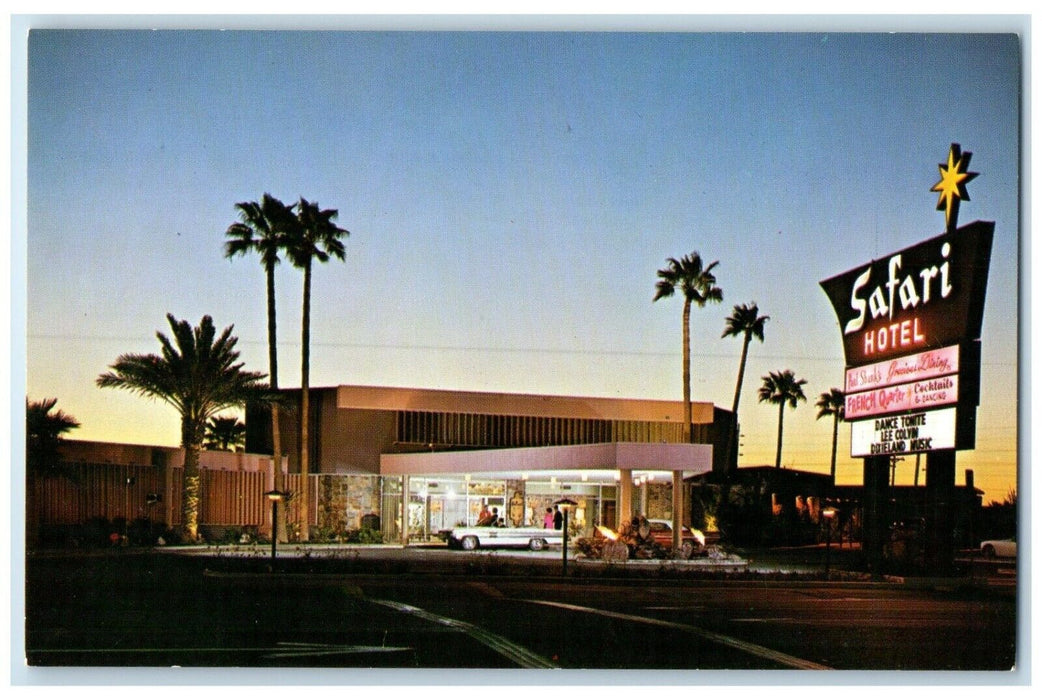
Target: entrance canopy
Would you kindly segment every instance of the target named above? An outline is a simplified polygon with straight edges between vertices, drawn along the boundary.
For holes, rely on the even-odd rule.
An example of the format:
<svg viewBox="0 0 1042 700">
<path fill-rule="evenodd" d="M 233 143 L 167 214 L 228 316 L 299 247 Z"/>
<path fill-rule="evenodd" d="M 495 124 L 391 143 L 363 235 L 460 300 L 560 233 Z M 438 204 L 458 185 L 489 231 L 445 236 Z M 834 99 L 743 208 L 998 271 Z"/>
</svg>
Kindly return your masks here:
<svg viewBox="0 0 1042 700">
<path fill-rule="evenodd" d="M 548 447 L 491 449 L 483 450 L 402 454 L 382 454 L 380 458 L 380 474 L 386 476 L 399 475 L 470 474 L 496 474 L 506 478 L 521 478 L 524 474 L 536 472 L 574 472 L 577 477 L 583 472 L 610 471 L 635 471 L 681 472 L 684 477 L 708 473 L 712 468 L 712 446 L 704 444 L 650 443 L 620 442 Z"/>
</svg>

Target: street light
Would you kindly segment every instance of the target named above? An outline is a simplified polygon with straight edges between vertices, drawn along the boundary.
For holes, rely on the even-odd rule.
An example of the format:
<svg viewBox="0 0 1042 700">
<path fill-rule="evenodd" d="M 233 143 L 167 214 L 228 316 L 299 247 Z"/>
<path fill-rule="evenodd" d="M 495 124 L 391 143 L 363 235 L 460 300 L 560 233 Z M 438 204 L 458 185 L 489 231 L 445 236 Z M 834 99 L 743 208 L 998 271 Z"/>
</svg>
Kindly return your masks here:
<svg viewBox="0 0 1042 700">
<path fill-rule="evenodd" d="M 830 564 L 830 552 L 831 536 L 832 522 L 836 515 L 836 508 L 829 507 L 822 510 L 822 515 L 825 519 L 826 527 L 826 542 L 825 565 L 824 569 L 825 579 L 828 580 Z"/>
<path fill-rule="evenodd" d="M 273 490 L 265 492 L 265 496 L 271 501 L 272 507 L 272 530 L 271 555 L 273 566 L 276 558 L 276 554 L 278 535 L 277 537 L 278 507 L 279 503 L 288 497 L 288 493 L 273 489 Z"/>
<path fill-rule="evenodd" d="M 568 525 L 568 514 L 570 509 L 578 505 L 578 503 L 567 498 L 563 498 L 553 503 L 553 505 L 558 506 L 563 512 L 563 554 L 562 575 L 567 577 L 567 561 Z"/>
</svg>

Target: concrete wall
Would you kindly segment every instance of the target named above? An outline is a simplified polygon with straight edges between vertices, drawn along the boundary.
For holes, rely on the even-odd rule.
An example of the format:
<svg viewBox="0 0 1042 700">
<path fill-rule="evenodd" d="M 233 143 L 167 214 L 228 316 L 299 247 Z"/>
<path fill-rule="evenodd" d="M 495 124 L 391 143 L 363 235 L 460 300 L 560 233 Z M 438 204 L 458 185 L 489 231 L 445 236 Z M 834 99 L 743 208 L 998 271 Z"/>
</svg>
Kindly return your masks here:
<svg viewBox="0 0 1042 700">
<path fill-rule="evenodd" d="M 309 471 L 313 474 L 379 474 L 380 453 L 391 449 L 395 436 L 395 412 L 378 410 L 338 410 L 336 389 L 319 388 L 309 390 L 311 420 L 309 424 L 309 441 L 311 445 Z M 284 392 L 287 410 L 280 412 L 281 448 L 286 457 L 290 473 L 299 473 L 299 391 Z"/>
<path fill-rule="evenodd" d="M 321 445 L 321 455 L 319 465 L 321 473 L 356 474 L 379 474 L 381 453 L 391 450 L 395 435 L 395 416 L 393 412 L 373 410 L 338 410 L 332 402 L 325 402 L 323 406 L 322 424 L 324 429 Z"/>
<path fill-rule="evenodd" d="M 60 451 L 65 462 L 123 465 L 141 465 L 181 467 L 185 458 L 183 448 L 69 440 L 64 440 Z M 200 454 L 200 465 L 207 470 L 223 471 L 266 472 L 270 470 L 271 456 L 245 453 L 203 450 Z"/>
</svg>

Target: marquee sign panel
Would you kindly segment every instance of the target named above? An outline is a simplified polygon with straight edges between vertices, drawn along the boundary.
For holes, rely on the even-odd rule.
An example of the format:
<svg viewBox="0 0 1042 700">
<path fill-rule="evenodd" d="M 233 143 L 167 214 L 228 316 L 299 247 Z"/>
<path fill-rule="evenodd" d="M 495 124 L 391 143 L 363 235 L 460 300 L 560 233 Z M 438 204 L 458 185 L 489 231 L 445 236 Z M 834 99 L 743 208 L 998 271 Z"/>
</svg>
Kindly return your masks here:
<svg viewBox="0 0 1042 700">
<path fill-rule="evenodd" d="M 955 407 L 851 422 L 851 457 L 868 457 L 909 454 L 962 447 L 957 441 L 958 426 Z"/>
<path fill-rule="evenodd" d="M 885 387 L 861 393 L 849 394 L 845 397 L 845 417 L 848 421 L 852 419 L 912 411 L 920 411 L 927 408 L 956 404 L 959 397 L 958 375 L 944 377 Z"/>
<path fill-rule="evenodd" d="M 847 394 L 866 391 L 905 382 L 920 381 L 959 372 L 960 347 L 956 345 L 944 348 L 918 353 L 887 361 L 858 367 L 847 370 L 844 390 Z"/>
</svg>

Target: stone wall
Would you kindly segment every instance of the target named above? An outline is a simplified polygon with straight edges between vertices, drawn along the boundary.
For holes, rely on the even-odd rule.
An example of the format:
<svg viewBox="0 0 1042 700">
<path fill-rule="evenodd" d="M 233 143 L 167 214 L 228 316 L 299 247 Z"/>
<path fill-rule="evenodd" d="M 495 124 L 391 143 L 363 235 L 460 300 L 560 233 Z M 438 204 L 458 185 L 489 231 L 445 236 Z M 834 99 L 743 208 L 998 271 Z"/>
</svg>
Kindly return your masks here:
<svg viewBox="0 0 1042 700">
<path fill-rule="evenodd" d="M 380 480 L 377 476 L 324 474 L 319 476 L 319 528 L 334 533 L 342 533 L 360 528 L 362 516 L 372 513 L 380 514 Z"/>
<path fill-rule="evenodd" d="M 668 483 L 650 483 L 645 486 L 648 490 L 647 499 L 647 510 L 646 517 L 651 518 L 668 519 L 672 519 L 672 485 Z"/>
</svg>

